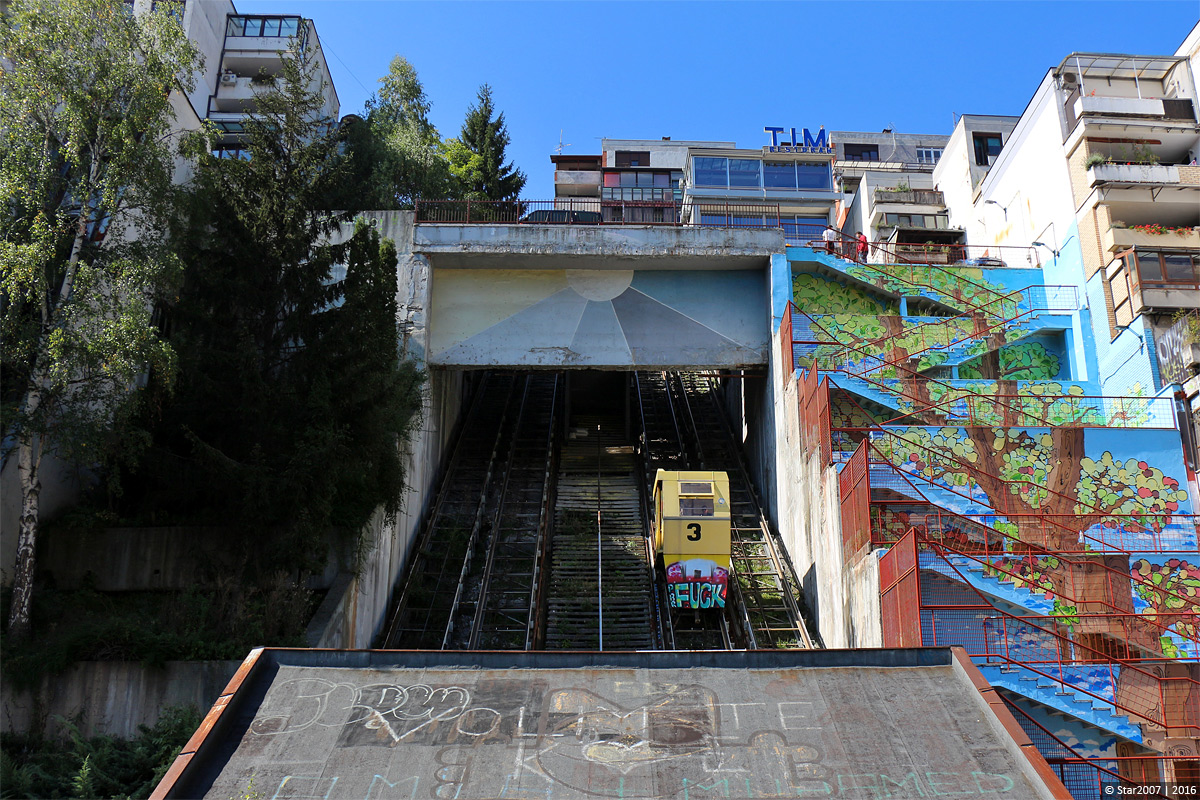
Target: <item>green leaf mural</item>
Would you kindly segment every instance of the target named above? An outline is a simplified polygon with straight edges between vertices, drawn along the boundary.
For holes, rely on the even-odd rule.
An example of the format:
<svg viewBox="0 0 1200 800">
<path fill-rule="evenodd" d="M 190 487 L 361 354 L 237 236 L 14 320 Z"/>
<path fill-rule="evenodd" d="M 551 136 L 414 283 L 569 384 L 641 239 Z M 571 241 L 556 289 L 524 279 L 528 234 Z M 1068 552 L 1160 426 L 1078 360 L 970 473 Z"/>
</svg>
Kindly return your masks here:
<svg viewBox="0 0 1200 800">
<path fill-rule="evenodd" d="M 1036 342 L 1004 346 L 999 351 L 1001 379 L 1020 380 L 1049 380 L 1059 377 L 1061 365 L 1058 356 L 1048 352 L 1043 344 Z M 978 359 L 962 364 L 959 368 L 959 377 L 963 379 L 981 379 L 982 375 Z"/>
<path fill-rule="evenodd" d="M 808 313 L 814 312 L 856 315 L 871 315 L 878 316 L 882 314 L 894 315 L 899 312 L 896 305 L 875 299 L 862 290 L 806 273 L 800 273 L 793 276 L 793 301 L 800 311 Z"/>
<path fill-rule="evenodd" d="M 1163 564 L 1154 564 L 1144 558 L 1131 564 L 1131 575 L 1137 595 L 1149 604 L 1150 608 L 1143 612 L 1164 627 L 1175 625 L 1178 632 L 1185 637 L 1195 640 L 1200 633 L 1200 561 L 1194 563 L 1174 557 Z"/>
</svg>

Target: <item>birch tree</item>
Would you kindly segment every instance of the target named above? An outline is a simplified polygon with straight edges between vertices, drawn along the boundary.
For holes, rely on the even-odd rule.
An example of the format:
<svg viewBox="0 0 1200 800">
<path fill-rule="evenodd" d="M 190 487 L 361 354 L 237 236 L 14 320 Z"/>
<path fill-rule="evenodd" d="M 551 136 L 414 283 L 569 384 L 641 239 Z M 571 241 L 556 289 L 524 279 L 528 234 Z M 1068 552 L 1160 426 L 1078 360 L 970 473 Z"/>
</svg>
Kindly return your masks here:
<svg viewBox="0 0 1200 800">
<path fill-rule="evenodd" d="M 9 632 L 16 637 L 28 635 L 39 518 L 40 467 L 48 454 L 88 464 L 139 376 L 152 367 L 169 375 L 172 361 L 170 348 L 156 336 L 151 317 L 153 294 L 174 269 L 161 235 L 172 192 L 172 90 L 187 89 L 200 60 L 167 3 L 136 19 L 122 0 L 16 0 L 0 20 L 0 195 L 7 202 L 0 217 L 0 302 L 2 306 L 4 458 L 16 453 L 22 498 Z"/>
</svg>

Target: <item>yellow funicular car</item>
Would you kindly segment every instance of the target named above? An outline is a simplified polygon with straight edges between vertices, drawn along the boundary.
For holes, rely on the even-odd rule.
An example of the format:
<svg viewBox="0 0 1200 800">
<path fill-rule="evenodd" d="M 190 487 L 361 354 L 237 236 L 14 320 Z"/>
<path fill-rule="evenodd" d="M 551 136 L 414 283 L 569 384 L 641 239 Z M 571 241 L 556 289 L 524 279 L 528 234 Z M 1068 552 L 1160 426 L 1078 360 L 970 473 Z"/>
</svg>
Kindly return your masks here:
<svg viewBox="0 0 1200 800">
<path fill-rule="evenodd" d="M 653 493 L 655 516 L 655 548 L 663 558 L 670 607 L 699 610 L 717 608 L 725 607 L 730 570 L 731 522 L 728 475 L 724 472 L 698 471 L 669 471 L 660 469 L 656 474 Z"/>
</svg>

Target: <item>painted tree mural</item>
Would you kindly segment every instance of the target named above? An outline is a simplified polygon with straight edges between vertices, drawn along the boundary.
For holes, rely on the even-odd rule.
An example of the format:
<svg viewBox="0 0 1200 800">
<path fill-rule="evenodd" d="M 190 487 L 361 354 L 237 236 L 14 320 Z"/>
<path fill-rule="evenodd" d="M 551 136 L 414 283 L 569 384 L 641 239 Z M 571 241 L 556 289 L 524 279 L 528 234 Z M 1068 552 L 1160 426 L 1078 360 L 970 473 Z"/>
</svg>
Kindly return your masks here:
<svg viewBox="0 0 1200 800">
<path fill-rule="evenodd" d="M 1039 342 L 1003 346 L 999 352 L 999 370 L 1001 379 L 1018 380 L 1050 380 L 1058 377 L 1061 369 L 1060 358 L 1046 349 L 1045 345 Z M 961 379 L 978 379 L 983 377 L 981 364 L 975 359 L 959 366 L 958 374 Z"/>
<path fill-rule="evenodd" d="M 1200 559 L 1194 559 L 1194 563 L 1177 558 L 1169 559 L 1165 564 L 1155 564 L 1143 558 L 1131 564 L 1130 571 L 1135 593 L 1151 607 L 1146 614 L 1163 627 L 1175 626 L 1180 635 L 1194 641 L 1200 638 Z"/>
<path fill-rule="evenodd" d="M 1090 541 L 1081 535 L 1094 525 L 1119 524 L 1128 530 L 1160 531 L 1188 498 L 1179 481 L 1144 461 L 1131 458 L 1122 461 L 1107 451 L 1095 459 L 1084 455 L 1084 429 L 1074 428 L 1039 430 L 977 427 L 957 428 L 910 427 L 886 432 L 878 446 L 898 468 L 970 499 L 1007 517 L 997 528 L 1034 553 L 1058 554 L 1056 565 L 1044 565 L 1043 574 L 1057 597 L 1087 597 L 1086 611 L 1104 614 L 1133 609 L 1130 582 L 1107 579 L 1113 570 L 1121 568 L 1112 555 L 1086 553 Z M 1124 638 L 1131 633 L 1117 619 L 1090 623 L 1089 632 Z"/>
</svg>

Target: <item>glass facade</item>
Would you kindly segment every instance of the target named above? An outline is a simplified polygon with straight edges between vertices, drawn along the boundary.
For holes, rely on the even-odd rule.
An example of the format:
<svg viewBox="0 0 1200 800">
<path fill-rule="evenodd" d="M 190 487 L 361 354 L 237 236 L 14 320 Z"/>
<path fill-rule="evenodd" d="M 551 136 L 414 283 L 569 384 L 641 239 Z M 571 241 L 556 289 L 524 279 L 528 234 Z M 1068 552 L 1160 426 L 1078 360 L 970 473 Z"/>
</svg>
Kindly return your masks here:
<svg viewBox="0 0 1200 800">
<path fill-rule="evenodd" d="M 943 215 L 900 214 L 886 213 L 884 224 L 890 226 L 914 227 L 919 228 L 944 229 L 948 228 L 948 217 Z"/>
<path fill-rule="evenodd" d="M 797 161 L 765 161 L 758 159 L 712 157 L 697 157 L 692 160 L 694 186 L 706 188 L 726 188 L 730 189 L 753 188 L 811 190 L 822 190 L 827 191 L 832 189 L 832 176 L 830 163 L 826 161 L 813 162 Z"/>
<path fill-rule="evenodd" d="M 300 17 L 294 16 L 256 16 L 232 15 L 227 17 L 227 28 L 226 35 L 233 37 L 289 37 L 297 35 L 299 29 Z"/>
</svg>

